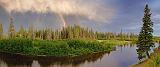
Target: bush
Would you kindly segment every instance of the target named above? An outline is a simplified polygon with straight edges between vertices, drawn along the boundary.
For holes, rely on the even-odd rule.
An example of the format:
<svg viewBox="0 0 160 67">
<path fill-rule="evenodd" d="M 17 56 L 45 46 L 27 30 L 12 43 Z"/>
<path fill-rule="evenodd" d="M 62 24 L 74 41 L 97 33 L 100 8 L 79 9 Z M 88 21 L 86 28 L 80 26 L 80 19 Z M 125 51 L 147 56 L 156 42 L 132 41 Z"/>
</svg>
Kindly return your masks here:
<svg viewBox="0 0 160 67">
<path fill-rule="evenodd" d="M 20 39 L 16 38 L 18 39 L 12 39 L 0 40 L 0 50 L 4 52 L 17 53 L 25 53 L 26 50 L 28 50 L 28 48 L 33 48 L 32 41 L 29 39 Z"/>
</svg>

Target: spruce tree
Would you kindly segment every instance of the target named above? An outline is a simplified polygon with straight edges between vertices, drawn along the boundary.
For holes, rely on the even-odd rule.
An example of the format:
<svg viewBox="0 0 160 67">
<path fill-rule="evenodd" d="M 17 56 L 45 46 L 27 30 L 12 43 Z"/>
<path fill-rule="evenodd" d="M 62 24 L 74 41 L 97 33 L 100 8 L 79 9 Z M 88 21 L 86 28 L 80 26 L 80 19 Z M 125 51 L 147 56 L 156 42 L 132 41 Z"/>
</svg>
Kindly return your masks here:
<svg viewBox="0 0 160 67">
<path fill-rule="evenodd" d="M 24 39 L 26 32 L 25 34 L 25 30 L 23 26 L 21 25 L 20 29 L 19 30 L 18 35 L 19 37 L 23 37 Z"/>
<path fill-rule="evenodd" d="M 28 34 L 28 38 L 34 39 L 35 37 L 34 28 L 33 27 L 33 23 L 30 23 L 29 26 Z"/>
<path fill-rule="evenodd" d="M 0 24 L 0 39 L 4 38 L 3 37 L 3 26 L 1 22 Z"/>
<path fill-rule="evenodd" d="M 139 34 L 137 45 L 138 49 L 137 50 L 139 57 L 139 59 L 141 59 L 145 57 L 146 57 L 146 54 L 148 58 L 150 58 L 149 54 L 150 48 L 154 46 L 153 39 L 153 34 L 152 36 L 153 31 L 152 26 L 153 28 L 153 22 L 152 22 L 150 17 L 151 17 L 150 9 L 149 9 L 148 5 L 146 5 L 144 11 L 143 25 Z"/>
<path fill-rule="evenodd" d="M 15 36 L 15 32 L 16 34 L 15 29 L 13 23 L 13 18 L 10 18 L 10 22 L 9 31 L 9 36 L 10 38 L 14 38 Z"/>
</svg>

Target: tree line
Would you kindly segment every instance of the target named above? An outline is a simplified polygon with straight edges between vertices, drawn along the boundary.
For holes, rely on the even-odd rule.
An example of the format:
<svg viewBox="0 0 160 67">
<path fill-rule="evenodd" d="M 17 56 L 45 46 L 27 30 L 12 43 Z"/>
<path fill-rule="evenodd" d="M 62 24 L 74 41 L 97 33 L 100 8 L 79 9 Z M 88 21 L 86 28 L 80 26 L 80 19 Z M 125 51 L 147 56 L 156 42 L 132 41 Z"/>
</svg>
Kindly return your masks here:
<svg viewBox="0 0 160 67">
<path fill-rule="evenodd" d="M 121 31 L 120 33 L 104 32 L 100 32 L 94 31 L 91 29 L 87 28 L 83 28 L 78 25 L 70 26 L 64 28 L 64 26 L 62 29 L 58 30 L 59 29 L 55 30 L 47 28 L 46 28 L 42 30 L 38 30 L 34 29 L 33 25 L 31 25 L 33 24 L 29 25 L 29 29 L 27 31 L 22 25 L 18 31 L 16 31 L 13 23 L 13 19 L 11 17 L 10 22 L 8 33 L 9 34 L 5 37 L 3 34 L 3 26 L 0 22 L 0 39 L 5 38 L 26 38 L 35 39 L 50 40 L 68 39 L 99 39 L 103 40 L 108 39 L 126 40 L 136 40 L 137 37 L 138 36 L 133 33 L 128 33 L 126 34 Z"/>
</svg>

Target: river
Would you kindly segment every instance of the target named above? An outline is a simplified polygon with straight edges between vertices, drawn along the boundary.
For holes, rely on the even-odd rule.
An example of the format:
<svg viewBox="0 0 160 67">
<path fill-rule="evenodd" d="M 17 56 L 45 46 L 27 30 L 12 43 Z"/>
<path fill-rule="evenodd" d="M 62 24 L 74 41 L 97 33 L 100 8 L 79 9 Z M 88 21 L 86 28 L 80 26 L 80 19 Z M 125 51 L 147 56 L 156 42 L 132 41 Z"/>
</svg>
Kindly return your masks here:
<svg viewBox="0 0 160 67">
<path fill-rule="evenodd" d="M 27 56 L 15 55 L 3 53 L 0 53 L 0 67 L 128 67 L 132 65 L 133 64 L 137 63 L 139 61 L 137 57 L 138 56 L 136 50 L 136 45 L 126 45 L 122 46 L 117 46 L 114 51 L 112 51 L 109 53 L 99 53 L 93 54 L 77 57 L 72 57 L 74 58 L 68 57 L 37 57 Z"/>
</svg>

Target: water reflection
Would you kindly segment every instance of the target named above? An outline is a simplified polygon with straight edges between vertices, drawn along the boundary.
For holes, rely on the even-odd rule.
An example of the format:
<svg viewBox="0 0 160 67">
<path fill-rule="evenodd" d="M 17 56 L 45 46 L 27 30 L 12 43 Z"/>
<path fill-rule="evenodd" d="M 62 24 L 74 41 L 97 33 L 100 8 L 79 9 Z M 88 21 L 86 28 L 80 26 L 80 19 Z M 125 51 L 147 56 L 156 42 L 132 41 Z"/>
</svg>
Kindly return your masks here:
<svg viewBox="0 0 160 67">
<path fill-rule="evenodd" d="M 137 49 L 138 58 L 140 61 L 141 62 L 145 60 L 146 59 L 150 58 L 150 54 L 154 52 L 154 49 L 159 47 L 159 43 L 153 43 L 155 44 L 150 47 L 146 49 L 149 49 L 147 50 L 143 50 L 147 48 L 141 47 L 137 48 L 136 51 Z"/>
<path fill-rule="evenodd" d="M 61 58 L 55 57 L 57 58 L 49 57 L 45 58 L 47 57 L 38 57 L 39 63 L 40 63 L 42 67 L 47 67 L 53 65 L 73 65 L 74 67 L 80 65 L 78 64 L 82 64 L 86 62 L 94 62 L 99 59 L 102 58 L 105 53 L 95 53 L 97 54 L 93 54 L 81 56 L 70 58 L 72 57 L 65 57 Z M 46 60 L 47 59 L 49 60 Z"/>
<path fill-rule="evenodd" d="M 38 61 L 37 60 L 33 60 L 32 66 L 30 67 L 41 67 Z"/>
<path fill-rule="evenodd" d="M 5 64 L 6 67 L 31 67 L 32 61 L 33 61 L 31 57 L 27 56 L 16 55 L 4 53 L 0 53 L 0 62 L 1 60 L 3 64 Z M 5 66 L 1 66 L 3 67 Z"/>
<path fill-rule="evenodd" d="M 113 51 L 110 53 L 106 53 L 106 52 L 91 54 L 82 56 L 74 57 L 37 57 L 27 56 L 15 55 L 3 53 L 0 53 L 0 67 L 129 67 L 129 66 L 138 62 L 136 50 L 136 46 L 134 45 L 125 45 L 121 46 L 117 46 L 114 51 Z"/>
<path fill-rule="evenodd" d="M 6 63 L 2 61 L 0 61 L 0 67 L 8 67 Z"/>
<path fill-rule="evenodd" d="M 62 65 L 60 66 L 65 65 L 63 66 L 68 65 L 70 65 L 75 66 L 73 67 L 80 65 L 78 64 L 82 64 L 86 62 L 95 62 L 97 60 L 102 58 L 105 53 L 104 52 L 102 53 L 98 53 L 81 56 L 75 57 L 34 57 L 28 56 L 16 55 L 4 53 L 0 53 L 0 61 L 1 59 L 0 67 L 48 67 L 52 66 L 52 67 L 54 66 L 51 65 L 56 65 L 56 66 L 53 67 L 58 67 L 59 67 L 58 65 Z"/>
</svg>

